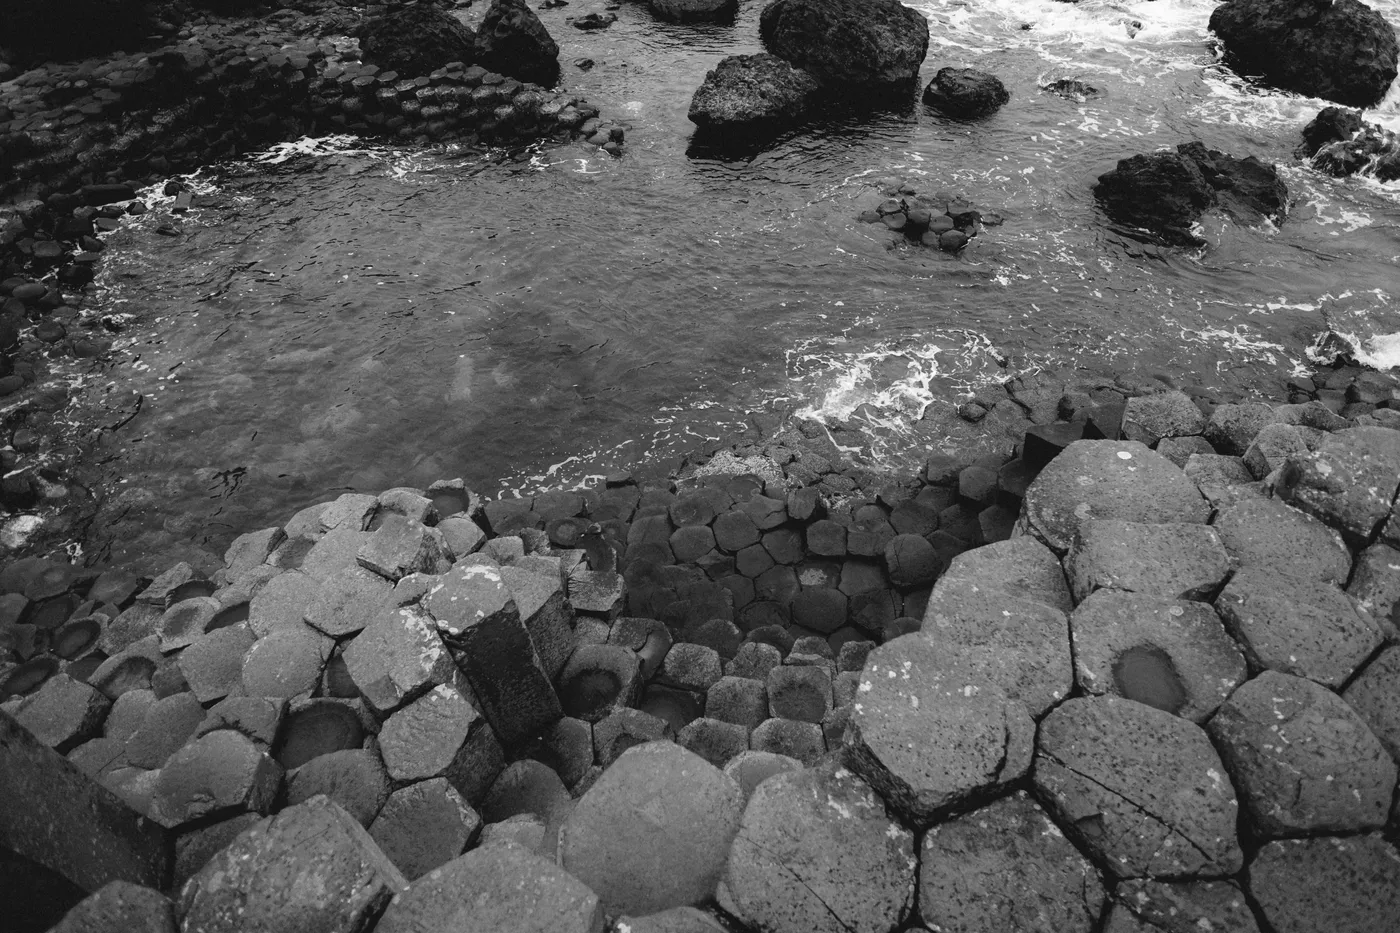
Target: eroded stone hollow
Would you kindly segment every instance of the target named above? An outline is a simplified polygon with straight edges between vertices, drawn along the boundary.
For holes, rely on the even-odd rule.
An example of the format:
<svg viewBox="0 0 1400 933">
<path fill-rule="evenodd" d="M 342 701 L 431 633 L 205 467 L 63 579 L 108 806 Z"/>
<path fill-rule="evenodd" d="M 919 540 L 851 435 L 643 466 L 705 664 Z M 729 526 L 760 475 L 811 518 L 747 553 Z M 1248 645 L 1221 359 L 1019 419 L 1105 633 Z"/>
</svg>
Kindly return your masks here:
<svg viewBox="0 0 1400 933">
<path fill-rule="evenodd" d="M 622 682 L 618 675 L 610 670 L 583 670 L 560 684 L 560 699 L 565 715 L 591 722 L 601 719 L 615 702 L 622 688 Z"/>
<path fill-rule="evenodd" d="M 283 727 L 282 737 L 276 759 L 286 770 L 292 770 L 322 755 L 360 747 L 364 737 L 363 727 L 353 710 L 343 704 L 332 702 L 315 702 L 290 714 Z"/>
<path fill-rule="evenodd" d="M 1175 714 L 1186 704 L 1187 696 L 1183 682 L 1169 654 L 1155 645 L 1141 644 L 1124 651 L 1115 661 L 1113 667 L 1114 682 L 1118 692 L 1124 697 Z"/>
</svg>

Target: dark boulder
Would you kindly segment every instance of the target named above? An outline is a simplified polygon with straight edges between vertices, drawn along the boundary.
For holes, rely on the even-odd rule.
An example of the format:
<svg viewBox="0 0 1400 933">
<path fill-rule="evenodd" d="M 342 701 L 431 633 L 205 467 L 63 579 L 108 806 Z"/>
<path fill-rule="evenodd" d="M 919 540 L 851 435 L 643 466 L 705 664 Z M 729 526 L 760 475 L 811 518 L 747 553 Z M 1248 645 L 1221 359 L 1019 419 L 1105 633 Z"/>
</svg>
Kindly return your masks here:
<svg viewBox="0 0 1400 933">
<path fill-rule="evenodd" d="M 1383 183 L 1400 177 L 1400 136 L 1376 124 L 1364 122 L 1359 112 L 1333 107 L 1324 108 L 1302 131 L 1303 141 L 1298 154 L 1310 158 L 1313 167 L 1329 175 L 1343 177 L 1355 174 L 1371 175 Z"/>
<path fill-rule="evenodd" d="M 547 87 L 553 86 L 559 78 L 558 46 L 533 10 L 522 0 L 492 0 L 476 36 L 477 63 L 488 69 Z"/>
<path fill-rule="evenodd" d="M 1274 168 L 1252 157 L 1236 158 L 1194 142 L 1179 145 L 1176 152 L 1159 152 L 1122 159 L 1114 170 L 1100 176 L 1094 192 L 1112 219 L 1126 225 L 1144 229 L 1168 244 L 1198 246 L 1202 241 L 1189 229 L 1208 209 L 1219 208 L 1238 218 L 1255 221 L 1265 216 L 1281 220 L 1287 205 L 1287 189 Z"/>
<path fill-rule="evenodd" d="M 727 135 L 734 134 L 748 137 L 770 135 L 801 120 L 813 104 L 820 87 L 815 78 L 773 54 L 729 56 L 708 73 L 692 100 L 688 116 L 703 131 Z"/>
<path fill-rule="evenodd" d="M 850 90 L 909 82 L 916 78 L 929 46 L 928 25 L 922 14 L 894 0 L 776 0 L 763 10 L 760 20 L 760 36 L 766 50 L 812 73 L 822 82 Z"/>
<path fill-rule="evenodd" d="M 923 92 L 923 101 L 946 115 L 959 118 L 975 118 L 993 113 L 1008 101 L 1010 96 L 1003 83 L 994 75 L 974 69 L 945 67 L 939 70 Z"/>
<path fill-rule="evenodd" d="M 1354 0 L 1230 0 L 1214 10 L 1208 25 L 1222 39 L 1227 61 L 1241 73 L 1260 75 L 1278 87 L 1354 106 L 1367 107 L 1379 102 L 1396 76 L 1400 52 L 1394 28 L 1376 11 Z"/>
<path fill-rule="evenodd" d="M 475 57 L 476 36 L 469 27 L 435 7 L 424 3 L 415 3 L 365 21 L 354 33 L 359 39 L 365 60 L 382 68 L 393 70 L 406 77 L 424 75 L 451 62 L 472 63 Z"/>
<path fill-rule="evenodd" d="M 1343 108 L 1330 106 L 1323 109 L 1302 131 L 1303 141 L 1300 153 L 1308 158 L 1314 156 L 1325 146 L 1334 142 L 1351 140 L 1365 125 L 1359 112 Z"/>
</svg>

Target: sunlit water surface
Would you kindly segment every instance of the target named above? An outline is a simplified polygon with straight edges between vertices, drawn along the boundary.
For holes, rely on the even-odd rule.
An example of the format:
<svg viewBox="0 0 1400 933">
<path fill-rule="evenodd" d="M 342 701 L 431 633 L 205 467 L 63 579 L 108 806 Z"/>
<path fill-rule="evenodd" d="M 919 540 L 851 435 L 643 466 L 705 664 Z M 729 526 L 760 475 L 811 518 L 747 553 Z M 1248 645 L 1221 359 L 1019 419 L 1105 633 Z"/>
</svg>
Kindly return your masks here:
<svg viewBox="0 0 1400 933">
<path fill-rule="evenodd" d="M 667 463 L 705 439 L 732 435 L 752 410 L 796 411 L 837 421 L 858 410 L 884 424 L 876 454 L 891 466 L 917 461 L 929 438 L 900 428 L 928 403 L 1013 374 L 1042 369 L 1156 373 L 1225 390 L 1277 389 L 1290 373 L 1307 368 L 1307 347 L 1329 327 L 1351 335 L 1375 363 L 1399 362 L 1400 188 L 1321 176 L 1293 158 L 1300 130 L 1324 102 L 1250 87 L 1217 64 L 1206 30 L 1209 0 L 1101 3 L 923 0 L 933 37 L 922 81 L 947 64 L 973 66 L 999 74 L 1013 96 L 996 116 L 972 124 L 947 121 L 914 101 L 906 112 L 818 121 L 749 160 L 721 161 L 690 151 L 689 97 L 721 56 L 757 51 L 758 0 L 745 0 L 733 26 L 679 26 L 656 21 L 642 4 L 625 4 L 611 30 L 580 33 L 563 20 L 603 7 L 591 0 L 540 14 L 561 45 L 565 84 L 629 127 L 625 156 L 617 160 L 581 143 L 537 148 L 522 162 L 447 148 L 398 149 L 335 138 L 282 147 L 235 166 L 210 166 L 194 179 L 225 206 L 188 215 L 180 237 L 156 236 L 160 210 L 116 233 L 103 281 L 112 310 L 133 315 L 115 381 L 148 397 L 107 464 L 110 489 L 148 491 L 125 518 L 110 555 L 119 559 L 185 541 L 219 550 L 236 533 L 283 521 L 294 509 L 349 489 L 368 491 L 459 475 L 485 493 L 577 483 L 623 465 Z M 1284 224 L 1254 228 L 1211 217 L 1202 226 L 1211 245 L 1199 253 L 1143 247 L 1110 228 L 1092 199 L 1093 181 L 1121 158 L 1190 140 L 1279 164 L 1295 201 Z M 889 178 L 957 193 L 1005 218 L 954 258 L 856 220 Z M 1102 94 L 1081 103 L 1040 90 L 1066 76 L 1092 83 Z M 1400 93 L 1395 88 L 1370 118 L 1400 129 Z M 1395 23 L 1400 0 L 1376 4 Z"/>
</svg>

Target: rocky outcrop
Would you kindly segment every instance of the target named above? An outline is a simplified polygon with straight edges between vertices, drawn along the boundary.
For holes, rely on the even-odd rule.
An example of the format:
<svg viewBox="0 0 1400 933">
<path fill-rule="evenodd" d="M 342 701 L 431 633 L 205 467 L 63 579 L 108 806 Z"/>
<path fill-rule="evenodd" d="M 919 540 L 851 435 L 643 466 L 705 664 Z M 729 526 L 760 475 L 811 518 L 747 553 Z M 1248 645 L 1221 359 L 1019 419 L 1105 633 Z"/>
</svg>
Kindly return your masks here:
<svg viewBox="0 0 1400 933">
<path fill-rule="evenodd" d="M 809 72 L 838 93 L 906 83 L 916 78 L 928 47 L 928 25 L 922 14 L 894 0 L 776 0 L 763 10 L 760 20 L 760 36 L 766 50 Z"/>
<path fill-rule="evenodd" d="M 1400 136 L 1376 124 L 1365 122 L 1359 112 L 1328 106 L 1302 130 L 1303 141 L 1298 153 L 1309 160 L 1314 168 L 1332 176 L 1343 177 L 1356 174 L 1372 176 L 1383 183 L 1400 179 Z"/>
<path fill-rule="evenodd" d="M 476 35 L 469 27 L 430 3 L 420 2 L 400 7 L 363 23 L 355 32 L 366 60 L 384 69 L 396 71 L 408 76 L 427 74 L 452 62 L 471 65 L 476 54 Z"/>
<path fill-rule="evenodd" d="M 945 115 L 965 119 L 986 116 L 996 111 L 1010 99 L 1010 95 L 1002 82 L 994 75 L 974 69 L 945 67 L 939 70 L 932 81 L 924 88 L 923 101 Z"/>
<path fill-rule="evenodd" d="M 1179 145 L 1176 152 L 1161 152 L 1122 159 L 1114 170 L 1100 176 L 1094 192 L 1112 219 L 1122 224 L 1145 231 L 1148 236 L 1173 245 L 1199 246 L 1203 242 L 1190 228 L 1206 211 L 1217 208 L 1245 222 L 1257 222 L 1264 218 L 1281 221 L 1287 209 L 1287 189 L 1274 168 L 1251 156 L 1239 159 L 1192 142 Z"/>
<path fill-rule="evenodd" d="M 533 10 L 522 0 L 492 0 L 475 37 L 476 63 L 494 71 L 546 87 L 552 87 L 559 78 L 558 46 Z"/>
<path fill-rule="evenodd" d="M 747 138 L 770 136 L 800 121 L 816 102 L 820 89 L 818 81 L 806 72 L 773 54 L 728 56 L 706 75 L 705 80 L 692 98 L 688 116 L 704 133 L 725 138 L 736 136 Z"/>
<path fill-rule="evenodd" d="M 1356 0 L 1231 0 L 1214 9 L 1209 27 L 1221 38 L 1228 62 L 1243 74 L 1260 75 L 1278 87 L 1352 106 L 1372 106 L 1382 98 L 1397 75 L 1397 59 L 1400 55 L 1395 30 L 1378 12 Z"/>
</svg>

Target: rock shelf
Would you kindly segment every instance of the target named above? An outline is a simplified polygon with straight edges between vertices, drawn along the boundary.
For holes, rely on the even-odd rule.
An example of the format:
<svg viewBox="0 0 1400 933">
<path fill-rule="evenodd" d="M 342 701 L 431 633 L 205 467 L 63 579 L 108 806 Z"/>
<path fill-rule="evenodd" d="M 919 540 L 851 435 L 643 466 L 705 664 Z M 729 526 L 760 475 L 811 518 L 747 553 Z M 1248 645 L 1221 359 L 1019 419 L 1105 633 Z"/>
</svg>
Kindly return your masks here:
<svg viewBox="0 0 1400 933">
<path fill-rule="evenodd" d="M 736 446 L 695 455 L 672 482 L 646 485 L 618 473 L 599 488 L 485 502 L 457 481 L 339 497 L 236 540 L 210 579 L 182 564 L 151 580 L 28 558 L 1 571 L 6 798 L 51 807 L 50 785 L 91 801 L 108 860 L 76 869 L 77 834 L 24 835 L 22 805 L 0 819 L 8 859 L 65 880 L 29 928 L 73 930 L 246 928 L 435 929 L 474 924 L 512 930 L 1035 930 L 1176 931 L 1180 917 L 1230 930 L 1374 933 L 1400 910 L 1396 605 L 1399 601 L 1400 380 L 1344 367 L 1297 386 L 1289 404 L 1208 404 L 1166 387 L 1007 386 L 1018 420 L 990 416 L 1002 403 L 962 411 L 986 431 L 980 450 L 934 452 L 920 477 L 886 478 L 847 466 L 820 425 L 775 423 Z"/>
</svg>

